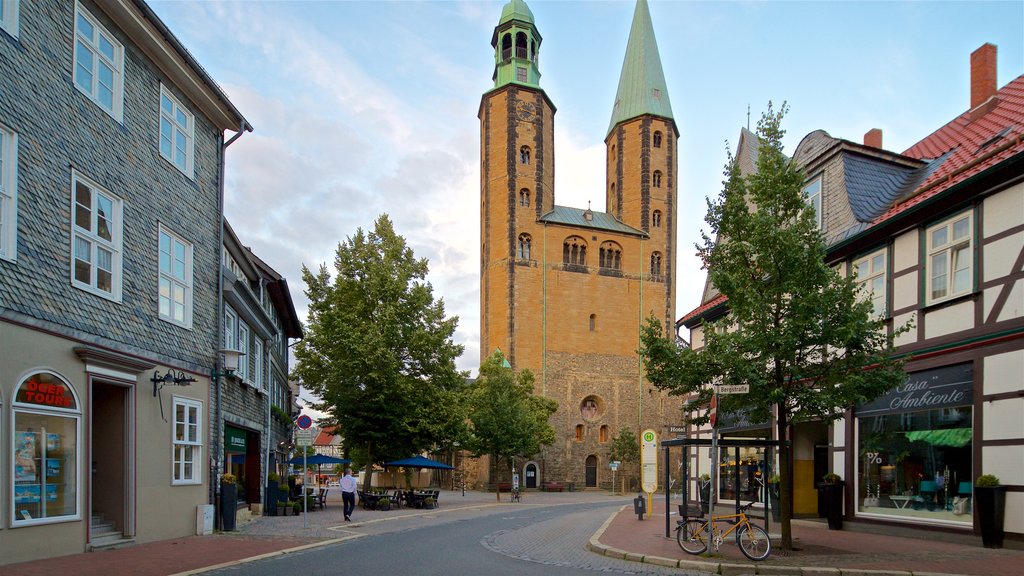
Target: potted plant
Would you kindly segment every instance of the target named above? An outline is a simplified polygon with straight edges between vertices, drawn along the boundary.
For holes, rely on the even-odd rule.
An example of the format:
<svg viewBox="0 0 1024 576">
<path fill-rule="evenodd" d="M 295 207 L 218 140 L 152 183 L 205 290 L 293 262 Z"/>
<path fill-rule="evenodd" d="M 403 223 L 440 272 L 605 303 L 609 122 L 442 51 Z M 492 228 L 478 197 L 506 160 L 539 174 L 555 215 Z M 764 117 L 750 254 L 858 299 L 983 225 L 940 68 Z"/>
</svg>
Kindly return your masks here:
<svg viewBox="0 0 1024 576">
<path fill-rule="evenodd" d="M 1003 528 L 1005 512 L 1006 486 L 1001 485 L 998 477 L 990 474 L 986 474 L 978 477 L 975 483 L 974 492 L 975 497 L 974 506 L 977 512 L 982 536 L 983 545 L 987 548 L 1002 548 L 1005 533 Z"/>
<path fill-rule="evenodd" d="M 823 492 L 823 500 L 826 516 L 828 520 L 829 529 L 836 530 L 842 530 L 843 517 L 844 497 L 845 490 L 844 483 L 839 475 L 831 472 L 824 475 L 823 482 L 819 487 L 819 491 Z"/>
<path fill-rule="evenodd" d="M 424 499 L 423 504 L 425 509 L 434 509 L 435 507 L 435 501 L 433 497 L 428 497 Z"/>
<path fill-rule="evenodd" d="M 781 479 L 779 474 L 774 474 L 768 478 L 768 490 L 769 504 L 773 521 L 777 523 L 780 522 L 781 512 L 779 505 L 779 499 Z"/>
<path fill-rule="evenodd" d="M 699 479 L 698 486 L 700 500 L 700 504 L 702 512 L 705 516 L 709 513 L 710 505 L 711 479 L 710 474 L 706 473 L 702 473 Z"/>
<path fill-rule="evenodd" d="M 293 515 L 299 515 L 302 511 L 302 507 L 301 503 L 296 501 L 291 504 L 293 512 Z"/>
<path fill-rule="evenodd" d="M 380 498 L 377 503 L 377 509 L 383 511 L 389 511 L 391 508 L 391 501 L 387 498 Z"/>
<path fill-rule="evenodd" d="M 235 530 L 236 523 L 237 501 L 237 478 L 234 474 L 226 473 L 222 475 L 220 483 L 220 497 L 221 529 L 224 531 L 231 531 Z"/>
<path fill-rule="evenodd" d="M 267 515 L 272 515 L 276 516 L 277 512 L 277 502 L 279 494 L 279 486 L 280 476 L 276 473 L 272 472 L 267 475 L 267 486 L 265 491 L 266 497 L 266 503 L 265 510 Z"/>
</svg>

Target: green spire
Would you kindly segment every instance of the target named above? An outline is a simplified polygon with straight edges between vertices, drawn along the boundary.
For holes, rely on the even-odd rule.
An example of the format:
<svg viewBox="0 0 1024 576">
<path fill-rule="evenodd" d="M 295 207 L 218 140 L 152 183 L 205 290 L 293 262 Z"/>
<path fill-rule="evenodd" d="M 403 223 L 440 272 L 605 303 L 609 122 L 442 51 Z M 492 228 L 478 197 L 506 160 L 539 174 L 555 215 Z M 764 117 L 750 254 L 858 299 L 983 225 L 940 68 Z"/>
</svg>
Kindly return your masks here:
<svg viewBox="0 0 1024 576">
<path fill-rule="evenodd" d="M 514 83 L 539 88 L 540 73 L 537 65 L 539 49 L 542 39 L 536 28 L 532 12 L 523 0 L 510 0 L 503 8 L 499 22 L 494 31 L 491 44 L 495 51 L 495 68 L 493 78 L 496 88 L 508 84 Z"/>
<path fill-rule="evenodd" d="M 647 1 L 638 0 L 636 6 L 608 132 L 610 134 L 616 125 L 624 121 L 649 114 L 674 120 Z"/>
</svg>

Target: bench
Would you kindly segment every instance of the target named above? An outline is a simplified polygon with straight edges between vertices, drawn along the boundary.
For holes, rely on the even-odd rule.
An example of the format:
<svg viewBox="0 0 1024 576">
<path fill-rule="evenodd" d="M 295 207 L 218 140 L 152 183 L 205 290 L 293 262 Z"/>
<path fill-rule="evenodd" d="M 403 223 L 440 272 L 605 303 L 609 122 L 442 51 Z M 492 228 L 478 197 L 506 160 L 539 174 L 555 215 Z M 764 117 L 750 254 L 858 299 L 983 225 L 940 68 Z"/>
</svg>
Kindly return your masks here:
<svg viewBox="0 0 1024 576">
<path fill-rule="evenodd" d="M 496 483 L 493 488 L 498 492 L 510 492 L 512 488 L 512 484 L 503 482 L 501 483 Z"/>
<path fill-rule="evenodd" d="M 559 482 L 549 482 L 544 485 L 545 491 L 550 492 L 562 492 L 564 488 L 563 483 Z"/>
</svg>

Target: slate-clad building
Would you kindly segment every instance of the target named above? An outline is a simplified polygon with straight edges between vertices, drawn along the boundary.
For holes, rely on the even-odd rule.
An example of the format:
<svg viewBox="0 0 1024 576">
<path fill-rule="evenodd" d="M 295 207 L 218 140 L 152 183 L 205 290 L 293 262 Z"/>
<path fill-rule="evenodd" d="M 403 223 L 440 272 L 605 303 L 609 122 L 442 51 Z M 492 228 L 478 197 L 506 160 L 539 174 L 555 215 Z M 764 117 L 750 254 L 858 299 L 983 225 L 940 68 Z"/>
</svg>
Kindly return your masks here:
<svg viewBox="0 0 1024 576">
<path fill-rule="evenodd" d="M 832 470 L 847 480 L 846 517 L 977 531 L 979 521 L 973 507 L 973 482 L 980 474 L 995 474 L 1007 488 L 1005 530 L 1015 538 L 1024 537 L 1024 371 L 1024 75 L 996 90 L 996 47 L 988 43 L 971 54 L 971 102 L 968 110 L 900 154 L 883 149 L 881 130 L 869 130 L 862 143 L 835 138 L 820 130 L 807 134 L 792 158 L 807 173 L 805 196 L 816 212 L 827 246 L 827 262 L 860 282 L 890 329 L 913 321 L 913 329 L 897 338 L 897 353 L 908 358 L 906 383 L 878 399 L 852 407 L 837 423 L 804 422 L 794 426 L 795 513 L 814 514 L 818 511 L 816 488 L 823 474 Z M 699 307 L 678 320 L 678 329 L 688 329 L 693 348 L 701 348 L 706 324 L 728 314 L 728 301 L 709 284 Z M 729 421 L 721 431 L 724 436 L 772 437 L 774 424 Z M 737 158 L 742 170 L 752 170 L 757 151 L 756 136 L 744 130 Z M 706 453 L 693 464 L 706 469 Z M 764 454 L 748 454 L 755 464 Z M 709 430 L 692 430 L 694 435 L 707 435 Z"/>
<path fill-rule="evenodd" d="M 0 562 L 7 563 L 80 552 L 109 545 L 194 535 L 198 506 L 208 502 L 210 443 L 210 373 L 217 364 L 225 133 L 251 130 L 244 117 L 142 0 L 4 0 L 0 17 L 0 463 Z"/>
</svg>

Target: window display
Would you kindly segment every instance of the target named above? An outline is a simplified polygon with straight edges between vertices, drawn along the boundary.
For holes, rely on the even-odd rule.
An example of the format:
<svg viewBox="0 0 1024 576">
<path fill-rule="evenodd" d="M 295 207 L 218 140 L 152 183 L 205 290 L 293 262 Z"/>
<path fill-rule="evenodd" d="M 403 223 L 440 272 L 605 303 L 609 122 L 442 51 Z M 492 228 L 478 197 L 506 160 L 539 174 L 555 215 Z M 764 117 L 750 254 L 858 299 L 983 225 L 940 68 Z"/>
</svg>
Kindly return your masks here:
<svg viewBox="0 0 1024 576">
<path fill-rule="evenodd" d="M 77 487 L 78 405 L 70 386 L 55 374 L 41 372 L 28 377 L 20 386 L 14 402 L 14 426 L 13 445 L 14 459 L 12 501 L 13 525 L 55 518 L 78 517 Z"/>
</svg>

